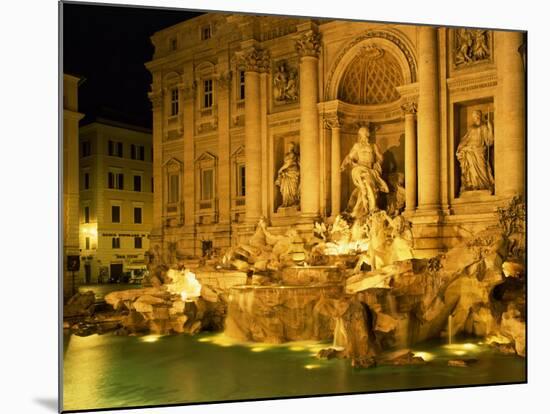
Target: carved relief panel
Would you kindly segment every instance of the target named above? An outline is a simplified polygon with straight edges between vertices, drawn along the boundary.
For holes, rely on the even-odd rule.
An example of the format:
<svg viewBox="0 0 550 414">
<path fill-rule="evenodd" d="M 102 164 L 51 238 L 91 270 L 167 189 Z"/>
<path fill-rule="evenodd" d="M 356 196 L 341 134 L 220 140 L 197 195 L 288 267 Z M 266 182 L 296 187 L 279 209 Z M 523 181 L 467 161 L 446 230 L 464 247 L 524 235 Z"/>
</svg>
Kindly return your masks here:
<svg viewBox="0 0 550 414">
<path fill-rule="evenodd" d="M 461 68 L 480 63 L 487 63 L 492 62 L 493 57 L 492 36 L 492 31 L 485 29 L 475 29 L 459 28 L 451 31 L 452 47 L 452 57 L 454 68 Z"/>
<path fill-rule="evenodd" d="M 280 60 L 274 63 L 272 73 L 273 101 L 275 105 L 279 105 L 290 104 L 299 102 L 299 72 L 297 60 Z"/>
</svg>

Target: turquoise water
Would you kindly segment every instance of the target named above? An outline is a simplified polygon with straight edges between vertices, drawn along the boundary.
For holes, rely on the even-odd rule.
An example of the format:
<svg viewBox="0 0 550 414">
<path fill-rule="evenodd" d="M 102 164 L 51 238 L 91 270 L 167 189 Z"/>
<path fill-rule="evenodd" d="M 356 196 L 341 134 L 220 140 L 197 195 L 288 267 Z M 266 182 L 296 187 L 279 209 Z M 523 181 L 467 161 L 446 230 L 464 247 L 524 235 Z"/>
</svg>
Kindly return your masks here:
<svg viewBox="0 0 550 414">
<path fill-rule="evenodd" d="M 65 335 L 64 341 L 64 410 L 70 410 L 236 400 L 289 396 L 316 395 L 496 383 L 525 382 L 525 360 L 519 357 L 499 354 L 478 343 L 457 344 L 450 347 L 435 342 L 415 347 L 414 351 L 430 361 L 424 366 L 384 366 L 368 369 L 351 368 L 348 360 L 318 360 L 314 354 L 326 345 L 318 342 L 297 342 L 278 346 L 259 344 L 237 344 L 220 334 L 203 334 L 192 337 L 186 335 L 133 337 L 108 335 L 82 337 Z M 467 368 L 447 367 L 448 359 L 478 357 L 478 362 Z"/>
</svg>

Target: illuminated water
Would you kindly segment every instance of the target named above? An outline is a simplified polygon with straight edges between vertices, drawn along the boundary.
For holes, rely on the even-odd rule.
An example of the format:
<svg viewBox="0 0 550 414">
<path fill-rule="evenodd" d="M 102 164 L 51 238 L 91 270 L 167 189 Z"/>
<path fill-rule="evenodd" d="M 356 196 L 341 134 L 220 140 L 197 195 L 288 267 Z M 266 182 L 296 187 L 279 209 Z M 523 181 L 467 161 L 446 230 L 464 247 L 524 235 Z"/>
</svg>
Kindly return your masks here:
<svg viewBox="0 0 550 414">
<path fill-rule="evenodd" d="M 313 355 L 325 345 L 312 342 L 293 343 L 282 346 L 256 344 L 242 345 L 233 343 L 222 335 L 202 334 L 194 337 L 182 335 L 174 336 L 121 337 L 112 335 L 81 337 L 67 335 L 64 339 L 64 409 L 69 410 L 114 407 L 236 400 L 284 396 L 316 395 L 478 384 L 518 382 L 525 381 L 525 360 L 518 357 L 498 354 L 478 344 L 427 344 L 414 349 L 431 362 L 424 366 L 382 367 L 371 369 L 353 369 L 347 360 L 318 360 Z M 447 367 L 448 359 L 478 357 L 479 361 L 470 368 Z"/>
</svg>

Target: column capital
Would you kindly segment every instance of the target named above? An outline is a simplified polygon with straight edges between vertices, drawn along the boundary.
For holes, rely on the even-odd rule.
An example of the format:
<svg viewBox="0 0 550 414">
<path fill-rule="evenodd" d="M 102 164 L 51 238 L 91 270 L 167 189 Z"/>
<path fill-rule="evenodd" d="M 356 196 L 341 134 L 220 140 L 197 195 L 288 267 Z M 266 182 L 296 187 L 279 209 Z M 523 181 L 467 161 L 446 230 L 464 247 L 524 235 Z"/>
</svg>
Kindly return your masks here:
<svg viewBox="0 0 550 414">
<path fill-rule="evenodd" d="M 229 70 L 219 74 L 216 79 L 219 89 L 224 91 L 230 89 L 232 77 L 232 72 Z"/>
<path fill-rule="evenodd" d="M 235 52 L 236 65 L 239 70 L 243 70 L 247 72 L 268 72 L 270 68 L 270 55 L 268 50 L 259 48 L 258 46 L 254 46 L 242 51 Z"/>
<path fill-rule="evenodd" d="M 314 57 L 318 57 L 321 51 L 321 34 L 313 30 L 309 30 L 304 33 L 296 40 L 295 47 L 298 54 L 301 57 L 309 56 Z"/>
<path fill-rule="evenodd" d="M 163 99 L 164 95 L 162 90 L 158 90 L 156 91 L 148 92 L 148 97 L 152 104 L 153 110 L 157 109 L 162 107 Z"/>
<path fill-rule="evenodd" d="M 195 92 L 197 88 L 197 84 L 196 81 L 190 81 L 180 87 L 181 92 L 182 90 L 182 95 L 183 99 L 192 99 L 194 96 Z"/>
<path fill-rule="evenodd" d="M 417 102 L 415 101 L 407 101 L 401 105 L 401 109 L 405 115 L 415 115 L 417 112 Z"/>
<path fill-rule="evenodd" d="M 342 128 L 343 124 L 343 120 L 341 116 L 335 115 L 336 116 L 331 116 L 323 119 L 324 127 L 332 130 Z"/>
</svg>

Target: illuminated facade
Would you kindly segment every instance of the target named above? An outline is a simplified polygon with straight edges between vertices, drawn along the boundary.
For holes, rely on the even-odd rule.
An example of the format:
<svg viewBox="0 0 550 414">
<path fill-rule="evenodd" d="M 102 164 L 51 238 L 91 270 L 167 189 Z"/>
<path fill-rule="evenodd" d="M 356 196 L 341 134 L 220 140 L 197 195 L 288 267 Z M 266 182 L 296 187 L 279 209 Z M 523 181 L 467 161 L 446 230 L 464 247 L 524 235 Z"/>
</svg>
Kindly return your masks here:
<svg viewBox="0 0 550 414">
<path fill-rule="evenodd" d="M 109 277 L 117 279 L 125 272 L 134 267 L 144 266 L 144 254 L 149 247 L 149 239 L 152 223 L 152 158 L 151 133 L 145 129 L 108 120 L 98 119 L 94 122 L 83 126 L 80 131 L 80 229 L 79 236 L 81 260 L 80 279 L 82 283 L 108 282 Z"/>
<path fill-rule="evenodd" d="M 359 128 L 365 125 L 383 155 L 382 176 L 390 187 L 380 206 L 402 209 L 413 225 L 416 255 L 422 256 L 454 246 L 465 234 L 463 228 L 481 229 L 494 220 L 493 209 L 525 190 L 525 98 L 524 39 L 523 33 L 361 22 L 209 13 L 158 32 L 151 37 L 156 50 L 152 61 L 146 65 L 152 75 L 153 132 L 155 189 L 152 239 L 167 255 L 199 255 L 211 246 L 222 250 L 249 235 L 261 216 L 266 218 L 273 232 L 293 226 L 304 234 L 311 233 L 312 222 L 323 218 L 330 222 L 350 205 L 354 188 L 350 169 L 341 170 L 341 163 L 356 141 Z M 465 137 L 483 137 L 477 160 L 468 164 Z M 485 171 L 483 180 L 478 179 L 480 168 Z"/>
</svg>

